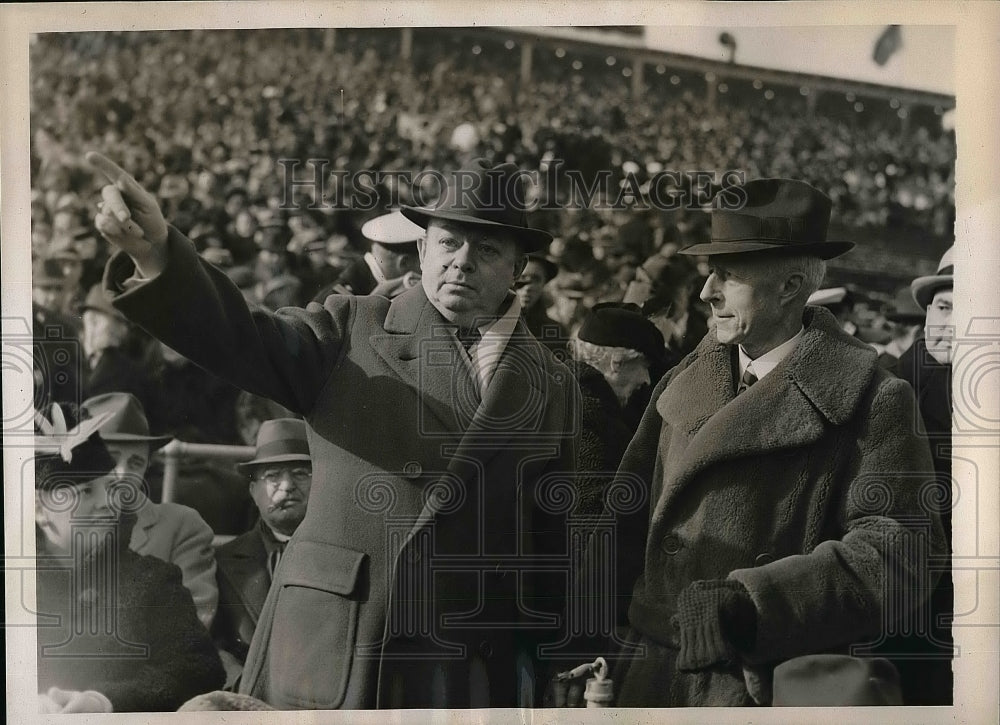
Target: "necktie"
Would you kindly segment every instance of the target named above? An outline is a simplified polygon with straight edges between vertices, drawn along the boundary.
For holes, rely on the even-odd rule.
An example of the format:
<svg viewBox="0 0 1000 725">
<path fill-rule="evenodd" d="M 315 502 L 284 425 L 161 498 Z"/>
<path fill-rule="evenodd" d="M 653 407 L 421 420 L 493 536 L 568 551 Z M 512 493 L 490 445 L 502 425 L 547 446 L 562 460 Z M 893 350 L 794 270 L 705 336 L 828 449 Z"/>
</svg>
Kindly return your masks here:
<svg viewBox="0 0 1000 725">
<path fill-rule="evenodd" d="M 759 380 L 748 365 L 741 378 L 739 386 L 738 386 L 736 394 L 738 395 L 746 391 L 751 386 Z"/>
<path fill-rule="evenodd" d="M 464 349 L 468 352 L 471 348 L 474 345 L 480 341 L 482 336 L 478 328 L 472 328 L 468 330 L 458 329 L 456 334 Z"/>
<path fill-rule="evenodd" d="M 283 553 L 284 544 L 279 544 L 276 548 L 272 550 L 268 556 L 268 561 L 267 563 L 269 576 L 273 581 L 274 572 L 278 564 Z"/>
</svg>

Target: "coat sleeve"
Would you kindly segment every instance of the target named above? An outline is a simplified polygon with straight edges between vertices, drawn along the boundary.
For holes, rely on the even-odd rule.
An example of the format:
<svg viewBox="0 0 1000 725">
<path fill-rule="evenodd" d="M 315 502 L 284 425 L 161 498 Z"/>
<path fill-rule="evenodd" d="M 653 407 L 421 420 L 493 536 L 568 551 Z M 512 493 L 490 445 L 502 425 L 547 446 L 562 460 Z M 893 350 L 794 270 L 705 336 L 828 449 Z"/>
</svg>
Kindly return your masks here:
<svg viewBox="0 0 1000 725">
<path fill-rule="evenodd" d="M 181 505 L 161 504 L 167 506 L 176 512 L 178 523 L 177 533 L 172 547 L 170 562 L 178 566 L 182 572 L 184 586 L 191 593 L 199 619 L 206 628 L 210 628 L 218 603 L 219 595 L 216 579 L 216 562 L 212 544 L 214 535 L 212 530 L 193 509 Z"/>
<path fill-rule="evenodd" d="M 809 554 L 790 556 L 764 566 L 733 571 L 729 576 L 743 583 L 754 602 L 758 614 L 756 647 L 744 654 L 746 663 L 759 664 L 842 647 L 854 643 L 874 642 L 887 625 L 927 600 L 935 584 L 928 570 L 928 560 L 946 552 L 938 506 L 942 500 L 925 437 L 912 423 L 919 420 L 911 387 L 897 379 L 882 380 L 867 406 L 854 417 L 857 425 L 856 451 L 842 451 L 844 457 L 854 460 L 846 487 L 832 494 L 843 500 L 830 502 L 844 519 L 842 538 L 822 542 Z"/>
<path fill-rule="evenodd" d="M 108 261 L 103 285 L 115 297 L 112 304 L 132 321 L 192 361 L 245 390 L 273 400 L 303 416 L 309 412 L 345 345 L 345 335 L 353 303 L 350 297 L 335 296 L 328 299 L 325 307 L 310 304 L 309 309 L 284 308 L 275 313 L 260 308 L 251 310 L 237 287 L 221 271 L 199 259 L 191 241 L 171 227 L 167 239 L 167 265 L 158 276 L 147 281 L 131 282 L 136 269 L 130 257 L 119 252 Z"/>
<path fill-rule="evenodd" d="M 137 623 L 136 634 L 148 648 L 148 656 L 119 669 L 117 678 L 96 688 L 112 701 L 115 712 L 173 711 L 190 698 L 222 687 L 225 681 L 225 671 L 207 631 L 198 621 L 190 594 L 183 586 L 179 568 L 151 557 L 141 557 L 139 574 L 128 584 L 133 588 L 131 606 L 123 615 L 135 618 Z"/>
</svg>

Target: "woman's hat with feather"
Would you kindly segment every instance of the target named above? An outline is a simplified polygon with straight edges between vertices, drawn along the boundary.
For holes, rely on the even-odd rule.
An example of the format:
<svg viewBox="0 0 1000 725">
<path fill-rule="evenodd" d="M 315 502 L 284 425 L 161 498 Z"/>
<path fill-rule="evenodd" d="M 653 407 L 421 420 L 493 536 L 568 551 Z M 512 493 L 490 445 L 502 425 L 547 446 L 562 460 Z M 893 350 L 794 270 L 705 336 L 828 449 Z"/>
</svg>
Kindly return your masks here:
<svg viewBox="0 0 1000 725">
<path fill-rule="evenodd" d="M 35 412 L 35 489 L 51 488 L 59 484 L 79 484 L 104 476 L 115 467 L 115 462 L 97 430 L 110 418 L 110 412 L 77 421 L 77 414 L 72 406 L 62 406 L 52 403 L 48 419 L 40 410 Z"/>
</svg>

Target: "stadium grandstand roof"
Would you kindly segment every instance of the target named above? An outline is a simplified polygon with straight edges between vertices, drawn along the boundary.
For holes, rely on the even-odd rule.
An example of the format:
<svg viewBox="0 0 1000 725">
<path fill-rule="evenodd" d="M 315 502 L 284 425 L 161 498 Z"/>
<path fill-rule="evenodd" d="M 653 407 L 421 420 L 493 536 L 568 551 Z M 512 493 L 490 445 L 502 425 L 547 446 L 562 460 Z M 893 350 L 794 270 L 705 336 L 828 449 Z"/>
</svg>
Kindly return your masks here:
<svg viewBox="0 0 1000 725">
<path fill-rule="evenodd" d="M 610 48 L 618 51 L 622 56 L 654 65 L 664 64 L 674 69 L 706 73 L 713 72 L 718 76 L 796 87 L 806 86 L 817 90 L 888 99 L 895 98 L 904 103 L 942 107 L 946 110 L 954 108 L 956 99 L 953 94 L 885 84 L 818 73 L 800 72 L 757 65 L 748 65 L 667 50 L 651 48 L 645 34 L 632 35 L 619 32 L 593 32 L 591 28 L 547 27 L 491 27 L 491 31 L 511 36 L 532 37 L 538 40 L 557 43 L 568 51 L 584 54 L 607 53 Z M 455 28 L 456 31 L 466 30 L 476 32 L 475 28 Z"/>
</svg>

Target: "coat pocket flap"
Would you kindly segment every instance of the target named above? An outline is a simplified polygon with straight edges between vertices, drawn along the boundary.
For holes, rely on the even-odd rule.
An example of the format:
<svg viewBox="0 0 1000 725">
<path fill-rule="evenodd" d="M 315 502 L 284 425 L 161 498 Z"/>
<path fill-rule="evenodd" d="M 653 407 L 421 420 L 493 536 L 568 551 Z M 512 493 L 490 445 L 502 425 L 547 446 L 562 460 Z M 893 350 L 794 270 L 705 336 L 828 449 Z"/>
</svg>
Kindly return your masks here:
<svg viewBox="0 0 1000 725">
<path fill-rule="evenodd" d="M 278 584 L 282 586 L 293 586 L 304 587 L 347 596 L 355 591 L 367 554 L 329 544 L 309 541 L 293 541 L 288 547 L 281 560 L 277 573 Z"/>
</svg>

